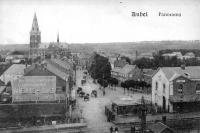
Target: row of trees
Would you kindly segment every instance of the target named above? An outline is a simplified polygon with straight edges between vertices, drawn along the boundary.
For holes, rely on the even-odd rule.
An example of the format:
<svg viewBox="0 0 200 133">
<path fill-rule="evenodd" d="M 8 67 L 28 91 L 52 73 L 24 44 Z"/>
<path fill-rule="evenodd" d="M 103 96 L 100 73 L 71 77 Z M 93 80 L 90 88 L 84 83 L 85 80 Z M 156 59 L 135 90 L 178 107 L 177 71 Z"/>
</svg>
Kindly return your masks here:
<svg viewBox="0 0 200 133">
<path fill-rule="evenodd" d="M 142 88 L 146 88 L 144 87 L 148 88 L 152 86 L 144 81 L 140 81 L 128 80 L 126 81 L 121 83 L 121 87 L 129 89 L 130 88 L 137 88 L 135 89 Z"/>
<path fill-rule="evenodd" d="M 108 86 L 117 86 L 118 84 L 118 80 L 114 78 L 110 77 L 111 78 L 103 79 L 98 79 L 97 81 L 100 85 L 104 87 L 104 88 Z"/>
<path fill-rule="evenodd" d="M 137 65 L 138 67 L 142 69 L 145 68 L 150 68 L 155 69 L 159 67 L 179 67 L 183 64 L 185 64 L 187 66 L 198 66 L 200 65 L 200 61 L 196 58 L 189 59 L 185 60 L 181 60 L 176 57 L 169 58 L 165 58 L 160 54 L 156 54 L 153 59 L 142 58 L 140 59 L 135 60 L 133 64 Z"/>
</svg>

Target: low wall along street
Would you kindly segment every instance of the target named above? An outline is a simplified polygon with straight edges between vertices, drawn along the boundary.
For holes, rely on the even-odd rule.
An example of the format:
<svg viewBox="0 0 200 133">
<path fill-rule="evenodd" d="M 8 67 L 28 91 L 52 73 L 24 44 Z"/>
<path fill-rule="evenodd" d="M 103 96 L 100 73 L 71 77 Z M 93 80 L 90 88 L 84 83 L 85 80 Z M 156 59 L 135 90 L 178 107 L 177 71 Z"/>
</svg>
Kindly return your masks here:
<svg viewBox="0 0 200 133">
<path fill-rule="evenodd" d="M 35 117 L 40 117 L 57 116 L 64 116 L 65 114 L 65 103 L 36 103 L 38 104 L 33 103 L 30 103 L 26 104 L 1 104 L 0 107 L 0 119 L 3 119 L 8 118 L 6 119 L 13 118 L 17 118 L 15 119 L 22 118 L 29 118 L 34 116 Z"/>
</svg>

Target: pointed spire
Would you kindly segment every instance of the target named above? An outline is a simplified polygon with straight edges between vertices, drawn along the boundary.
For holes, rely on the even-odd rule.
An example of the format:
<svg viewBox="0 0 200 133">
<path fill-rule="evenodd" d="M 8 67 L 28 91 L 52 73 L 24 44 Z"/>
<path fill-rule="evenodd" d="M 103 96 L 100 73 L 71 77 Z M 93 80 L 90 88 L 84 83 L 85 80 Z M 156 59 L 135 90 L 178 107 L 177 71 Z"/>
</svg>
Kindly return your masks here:
<svg viewBox="0 0 200 133">
<path fill-rule="evenodd" d="M 59 43 L 59 33 L 58 31 L 57 38 L 57 43 Z"/>
<path fill-rule="evenodd" d="M 39 26 L 38 25 L 36 13 L 34 13 L 33 24 L 32 22 L 32 27 L 31 31 L 35 31 L 38 32 L 39 30 Z"/>
</svg>

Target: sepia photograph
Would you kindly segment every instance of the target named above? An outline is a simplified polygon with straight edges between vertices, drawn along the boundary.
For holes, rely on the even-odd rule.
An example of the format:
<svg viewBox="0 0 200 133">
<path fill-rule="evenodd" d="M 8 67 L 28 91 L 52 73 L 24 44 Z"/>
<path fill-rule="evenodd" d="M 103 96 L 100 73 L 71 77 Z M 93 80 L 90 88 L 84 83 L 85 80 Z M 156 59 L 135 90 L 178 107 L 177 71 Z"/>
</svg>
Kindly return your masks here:
<svg viewBox="0 0 200 133">
<path fill-rule="evenodd" d="M 0 0 L 0 133 L 200 133 L 200 12 L 200 0 Z"/>
</svg>

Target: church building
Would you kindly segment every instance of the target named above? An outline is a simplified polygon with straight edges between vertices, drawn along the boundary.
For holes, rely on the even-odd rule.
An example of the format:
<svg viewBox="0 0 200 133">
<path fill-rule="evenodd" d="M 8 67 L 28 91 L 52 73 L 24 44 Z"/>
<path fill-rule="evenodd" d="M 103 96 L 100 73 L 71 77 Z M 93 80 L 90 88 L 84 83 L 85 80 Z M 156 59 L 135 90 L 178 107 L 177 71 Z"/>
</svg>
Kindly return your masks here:
<svg viewBox="0 0 200 133">
<path fill-rule="evenodd" d="M 57 42 L 43 43 L 41 43 L 41 31 L 40 31 L 37 19 L 36 12 L 34 15 L 32 26 L 30 33 L 30 41 L 29 58 L 35 59 L 33 58 L 41 57 L 43 59 L 47 58 L 45 57 L 49 57 L 53 58 L 59 56 L 64 57 L 64 56 L 68 57 L 70 56 L 70 52 L 69 47 L 67 43 L 60 42 L 59 37 L 59 32 L 57 35 Z"/>
</svg>

